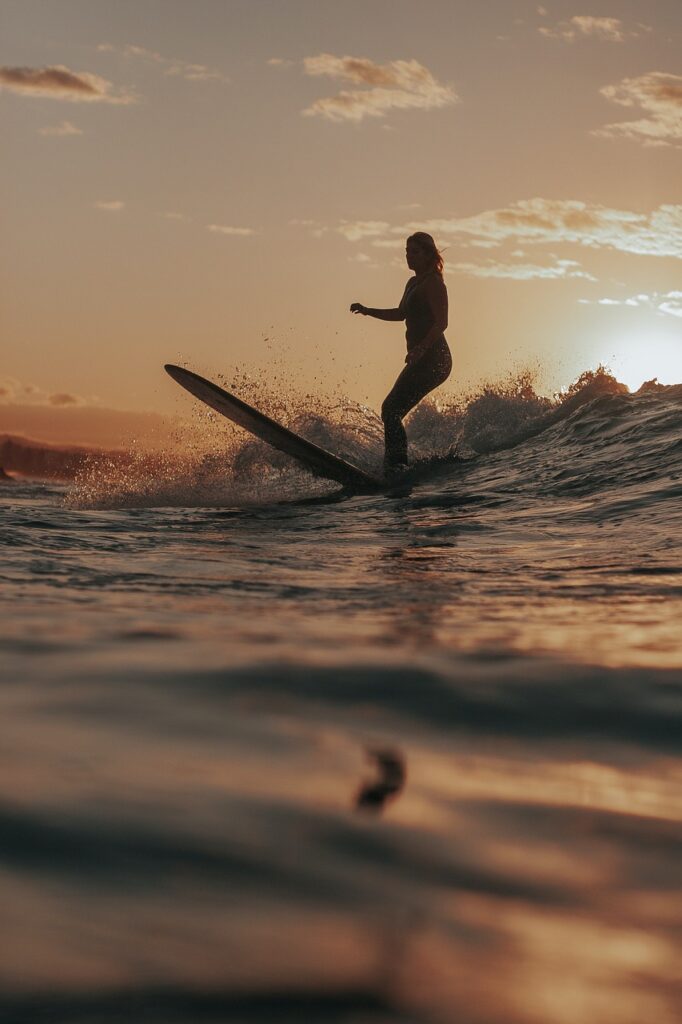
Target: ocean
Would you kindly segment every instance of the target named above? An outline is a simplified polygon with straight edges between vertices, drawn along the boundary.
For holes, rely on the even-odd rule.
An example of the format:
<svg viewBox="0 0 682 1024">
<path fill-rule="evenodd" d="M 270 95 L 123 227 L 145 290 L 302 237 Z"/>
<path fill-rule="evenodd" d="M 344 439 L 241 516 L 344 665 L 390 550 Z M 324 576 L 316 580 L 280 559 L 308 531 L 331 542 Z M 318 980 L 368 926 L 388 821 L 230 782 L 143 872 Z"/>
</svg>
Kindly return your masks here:
<svg viewBox="0 0 682 1024">
<path fill-rule="evenodd" d="M 647 386 L 634 395 L 592 380 L 559 403 L 544 402 L 524 383 L 482 392 L 463 407 L 424 402 L 408 424 L 415 469 L 387 494 L 353 495 L 320 481 L 210 413 L 200 413 L 204 439 L 155 456 L 81 458 L 62 479 L 21 476 L 0 484 L 2 562 L 0 844 L 0 1019 L 5 1024 L 132 1024 L 292 1022 L 303 1024 L 673 1024 L 678 975 L 682 665 L 682 386 Z M 297 404 L 272 410 L 306 436 L 376 473 L 382 456 L 377 415 L 349 402 L 306 413 Z"/>
</svg>

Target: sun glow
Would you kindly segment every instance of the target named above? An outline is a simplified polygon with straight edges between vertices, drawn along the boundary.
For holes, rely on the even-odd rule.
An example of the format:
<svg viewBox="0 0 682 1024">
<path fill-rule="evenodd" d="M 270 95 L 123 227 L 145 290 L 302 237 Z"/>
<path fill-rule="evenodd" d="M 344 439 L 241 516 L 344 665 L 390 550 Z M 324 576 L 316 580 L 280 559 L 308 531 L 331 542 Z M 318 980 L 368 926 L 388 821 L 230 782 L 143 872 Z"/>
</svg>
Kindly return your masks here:
<svg viewBox="0 0 682 1024">
<path fill-rule="evenodd" d="M 656 335 L 649 331 L 619 343 L 617 349 L 602 360 L 608 366 L 619 381 L 627 385 L 631 392 L 638 390 L 644 382 L 656 378 L 659 383 L 668 385 L 682 383 L 682 330 L 676 338 L 670 335 Z"/>
</svg>

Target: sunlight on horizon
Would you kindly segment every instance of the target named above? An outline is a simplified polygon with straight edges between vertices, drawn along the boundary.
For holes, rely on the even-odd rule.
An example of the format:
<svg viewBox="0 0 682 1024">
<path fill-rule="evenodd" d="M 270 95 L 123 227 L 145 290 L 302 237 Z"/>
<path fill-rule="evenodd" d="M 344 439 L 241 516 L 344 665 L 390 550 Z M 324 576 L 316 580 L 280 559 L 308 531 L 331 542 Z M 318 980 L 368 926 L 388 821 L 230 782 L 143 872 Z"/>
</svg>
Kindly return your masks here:
<svg viewBox="0 0 682 1024">
<path fill-rule="evenodd" d="M 663 385 L 673 385 L 682 383 L 682 346 L 679 340 L 671 337 L 669 333 L 654 329 L 645 331 L 640 330 L 624 341 L 620 341 L 616 350 L 603 358 L 603 362 L 620 382 L 625 384 L 631 392 L 635 392 L 647 381 L 656 380 Z"/>
</svg>

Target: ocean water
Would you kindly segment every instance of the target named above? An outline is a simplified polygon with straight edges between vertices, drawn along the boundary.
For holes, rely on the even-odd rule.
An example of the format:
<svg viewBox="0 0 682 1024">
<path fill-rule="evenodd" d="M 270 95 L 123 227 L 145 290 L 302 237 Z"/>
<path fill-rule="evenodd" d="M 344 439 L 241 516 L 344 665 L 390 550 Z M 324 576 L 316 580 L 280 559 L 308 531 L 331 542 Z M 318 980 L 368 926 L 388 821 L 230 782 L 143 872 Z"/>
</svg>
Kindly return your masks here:
<svg viewBox="0 0 682 1024">
<path fill-rule="evenodd" d="M 679 975 L 680 745 L 682 715 L 682 385 L 627 394 L 608 387 L 556 412 L 526 391 L 487 392 L 463 410 L 421 406 L 410 424 L 412 452 L 422 463 L 387 495 L 344 495 L 208 415 L 214 446 L 125 464 L 94 462 L 69 483 L 20 479 L 0 485 L 2 563 L 0 809 L 0 1021 L 69 1024 L 286 1021 L 361 1024 L 673 1024 Z M 288 420 L 312 439 L 376 470 L 381 450 L 377 417 L 351 406 L 306 417 L 288 409 Z"/>
</svg>

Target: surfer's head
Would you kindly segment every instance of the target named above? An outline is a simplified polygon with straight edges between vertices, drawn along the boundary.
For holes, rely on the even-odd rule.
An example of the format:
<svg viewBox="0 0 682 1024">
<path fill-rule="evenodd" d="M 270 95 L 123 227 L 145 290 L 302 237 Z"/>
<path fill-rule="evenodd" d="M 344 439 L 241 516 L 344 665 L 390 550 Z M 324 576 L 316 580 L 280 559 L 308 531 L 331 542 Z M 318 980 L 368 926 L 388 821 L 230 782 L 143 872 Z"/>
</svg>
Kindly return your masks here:
<svg viewBox="0 0 682 1024">
<path fill-rule="evenodd" d="M 419 273 L 435 270 L 439 273 L 443 273 L 443 259 L 432 236 L 426 232 L 418 231 L 408 237 L 406 243 L 406 260 L 409 268 Z"/>
</svg>

